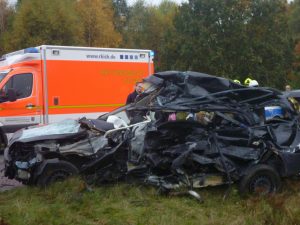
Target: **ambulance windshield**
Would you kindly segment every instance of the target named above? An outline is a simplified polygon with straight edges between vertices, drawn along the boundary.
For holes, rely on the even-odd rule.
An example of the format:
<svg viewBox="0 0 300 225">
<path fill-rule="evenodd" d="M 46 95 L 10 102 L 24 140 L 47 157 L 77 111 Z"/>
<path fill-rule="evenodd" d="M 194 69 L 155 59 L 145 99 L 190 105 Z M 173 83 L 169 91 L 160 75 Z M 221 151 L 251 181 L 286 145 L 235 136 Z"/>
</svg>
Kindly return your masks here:
<svg viewBox="0 0 300 225">
<path fill-rule="evenodd" d="M 11 70 L 2 70 L 4 71 L 0 71 L 0 83 L 2 81 Z"/>
<path fill-rule="evenodd" d="M 0 82 L 4 79 L 7 74 L 4 74 L 0 73 Z"/>
</svg>

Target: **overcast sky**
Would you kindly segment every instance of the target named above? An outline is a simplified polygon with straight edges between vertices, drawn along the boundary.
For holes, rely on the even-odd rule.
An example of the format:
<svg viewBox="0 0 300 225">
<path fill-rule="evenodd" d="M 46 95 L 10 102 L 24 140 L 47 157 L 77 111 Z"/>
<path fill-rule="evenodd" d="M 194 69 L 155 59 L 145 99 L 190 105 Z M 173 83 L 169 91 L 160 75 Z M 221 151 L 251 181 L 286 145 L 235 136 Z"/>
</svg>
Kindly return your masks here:
<svg viewBox="0 0 300 225">
<path fill-rule="evenodd" d="M 159 5 L 162 0 L 145 0 L 145 2 L 153 5 Z M 179 4 L 183 2 L 187 2 L 189 0 L 171 0 L 178 3 Z M 134 4 L 137 0 L 127 0 L 128 4 L 130 5 Z M 18 0 L 7 0 L 12 4 L 13 4 Z M 288 2 L 294 1 L 292 0 L 288 0 Z"/>
<path fill-rule="evenodd" d="M 150 4 L 159 5 L 162 0 L 146 0 L 144 1 Z M 130 5 L 134 4 L 137 0 L 127 0 L 128 4 Z M 178 3 L 180 3 L 188 0 L 171 0 Z M 18 0 L 7 0 L 12 4 L 13 4 Z"/>
<path fill-rule="evenodd" d="M 159 5 L 162 1 L 163 0 L 145 0 L 145 2 L 151 4 L 155 5 Z M 179 4 L 181 4 L 183 2 L 188 2 L 188 0 L 171 0 L 178 3 Z M 130 5 L 134 4 L 137 0 L 127 0 L 128 4 Z M 294 1 L 292 0 L 288 0 L 288 2 Z"/>
<path fill-rule="evenodd" d="M 162 1 L 163 0 L 145 0 L 145 2 L 151 4 L 155 5 L 159 5 Z M 183 2 L 188 2 L 188 0 L 171 0 L 178 3 L 179 4 L 181 4 Z M 128 4 L 130 5 L 134 4 L 137 0 L 127 0 Z M 293 0 L 288 0 L 288 2 L 291 2 L 295 0 Z"/>
<path fill-rule="evenodd" d="M 154 5 L 158 5 L 163 1 L 161 0 L 145 0 L 146 3 Z M 132 5 L 138 0 L 127 0 L 128 5 Z M 182 2 L 186 2 L 189 0 L 171 0 L 174 2 L 178 2 L 176 3 L 181 4 Z"/>
</svg>

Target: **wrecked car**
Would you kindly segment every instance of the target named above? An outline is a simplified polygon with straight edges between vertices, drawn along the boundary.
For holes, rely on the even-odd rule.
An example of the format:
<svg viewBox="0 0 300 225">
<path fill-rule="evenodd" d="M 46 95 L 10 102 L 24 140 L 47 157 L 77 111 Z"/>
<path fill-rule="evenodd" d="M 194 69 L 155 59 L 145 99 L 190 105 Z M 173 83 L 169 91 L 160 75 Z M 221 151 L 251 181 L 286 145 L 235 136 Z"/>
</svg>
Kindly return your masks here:
<svg viewBox="0 0 300 225">
<path fill-rule="evenodd" d="M 144 93 L 137 98 L 136 102 L 118 109 L 93 120 L 84 118 L 77 121 L 67 120 L 60 123 L 39 127 L 30 127 L 15 133 L 5 151 L 5 175 L 10 178 L 14 178 L 28 184 L 44 186 L 73 174 L 82 174 L 88 182 L 95 184 L 120 180 L 135 181 L 155 186 L 166 192 L 182 188 L 186 188 L 191 191 L 197 188 L 216 185 L 237 183 L 241 194 L 256 193 L 274 193 L 280 189 L 282 178 L 300 175 L 300 150 L 299 115 L 294 101 L 276 89 L 259 87 L 252 88 L 237 84 L 228 79 L 195 72 L 166 71 L 154 74 L 144 79 Z"/>
<path fill-rule="evenodd" d="M 297 101 L 299 105 L 300 101 L 300 90 L 292 90 L 290 91 L 285 91 L 284 94 L 289 97 L 291 97 Z"/>
</svg>

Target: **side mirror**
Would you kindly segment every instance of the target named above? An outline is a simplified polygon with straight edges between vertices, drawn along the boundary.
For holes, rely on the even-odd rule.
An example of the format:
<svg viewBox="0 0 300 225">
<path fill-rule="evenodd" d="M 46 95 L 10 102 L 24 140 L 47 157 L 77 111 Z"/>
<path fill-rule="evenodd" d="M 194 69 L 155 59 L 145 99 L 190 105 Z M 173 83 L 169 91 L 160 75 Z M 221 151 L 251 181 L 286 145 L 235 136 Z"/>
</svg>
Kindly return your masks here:
<svg viewBox="0 0 300 225">
<path fill-rule="evenodd" d="M 13 102 L 17 100 L 17 94 L 15 90 L 16 89 L 10 88 L 8 88 L 7 91 L 7 97 L 8 101 Z"/>
</svg>

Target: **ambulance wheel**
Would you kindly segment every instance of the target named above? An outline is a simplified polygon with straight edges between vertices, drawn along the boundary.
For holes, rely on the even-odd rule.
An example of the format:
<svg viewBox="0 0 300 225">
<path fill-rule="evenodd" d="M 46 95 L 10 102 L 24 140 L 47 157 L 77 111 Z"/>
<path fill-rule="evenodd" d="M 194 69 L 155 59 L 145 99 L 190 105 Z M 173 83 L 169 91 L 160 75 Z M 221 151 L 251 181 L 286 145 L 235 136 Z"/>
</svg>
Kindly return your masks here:
<svg viewBox="0 0 300 225">
<path fill-rule="evenodd" d="M 251 168 L 247 173 L 241 180 L 239 186 L 239 191 L 242 196 L 249 195 L 266 195 L 273 194 L 277 192 L 281 189 L 281 180 L 279 175 L 276 170 L 272 167 L 268 165 L 263 164 L 259 164 Z"/>
<path fill-rule="evenodd" d="M 43 187 L 49 186 L 51 184 L 57 182 L 63 181 L 67 179 L 69 177 L 73 175 L 75 175 L 79 173 L 78 169 L 72 164 L 66 161 L 59 161 L 59 162 L 46 166 L 46 167 L 39 177 L 37 181 L 37 185 Z"/>
</svg>

